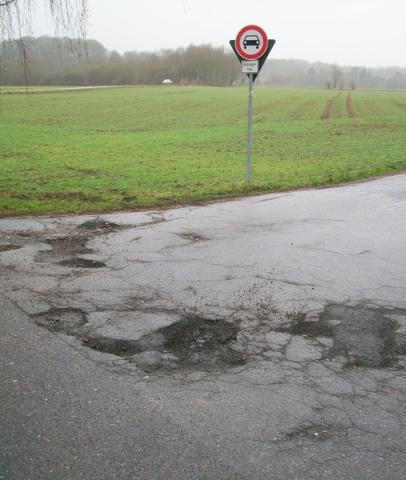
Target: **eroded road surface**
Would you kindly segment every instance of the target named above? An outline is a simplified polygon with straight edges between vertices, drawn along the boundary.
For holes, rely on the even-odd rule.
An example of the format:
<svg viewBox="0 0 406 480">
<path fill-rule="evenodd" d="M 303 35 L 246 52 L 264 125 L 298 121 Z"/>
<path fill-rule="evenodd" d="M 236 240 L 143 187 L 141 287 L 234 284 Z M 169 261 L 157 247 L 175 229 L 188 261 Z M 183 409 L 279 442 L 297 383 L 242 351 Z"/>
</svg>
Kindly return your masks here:
<svg viewBox="0 0 406 480">
<path fill-rule="evenodd" d="M 278 194 L 173 210 L 94 216 L 0 219 L 1 389 L 1 450 L 0 479 L 304 479 L 405 479 L 406 464 L 406 174 L 345 187 Z"/>
</svg>

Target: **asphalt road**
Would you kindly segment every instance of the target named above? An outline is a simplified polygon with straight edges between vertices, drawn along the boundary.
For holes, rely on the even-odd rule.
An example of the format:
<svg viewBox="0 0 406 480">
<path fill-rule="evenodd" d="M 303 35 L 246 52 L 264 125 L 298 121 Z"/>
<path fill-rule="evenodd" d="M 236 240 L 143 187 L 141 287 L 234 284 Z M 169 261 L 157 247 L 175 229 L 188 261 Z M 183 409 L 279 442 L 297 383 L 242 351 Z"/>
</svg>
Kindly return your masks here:
<svg viewBox="0 0 406 480">
<path fill-rule="evenodd" d="M 403 479 L 406 468 L 406 222 L 406 174 L 345 187 L 278 194 L 166 211 L 75 217 L 0 219 L 0 479 L 284 479 Z"/>
</svg>

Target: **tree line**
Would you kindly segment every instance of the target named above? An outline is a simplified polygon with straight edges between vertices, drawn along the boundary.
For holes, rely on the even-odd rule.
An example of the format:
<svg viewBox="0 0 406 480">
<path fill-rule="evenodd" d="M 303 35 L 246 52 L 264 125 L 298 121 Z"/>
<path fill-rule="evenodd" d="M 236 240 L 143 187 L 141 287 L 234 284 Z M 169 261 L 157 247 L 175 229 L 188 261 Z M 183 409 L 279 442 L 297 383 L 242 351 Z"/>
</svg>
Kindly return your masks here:
<svg viewBox="0 0 406 480">
<path fill-rule="evenodd" d="M 94 40 L 45 37 L 33 38 L 27 37 L 20 40 L 3 42 L 0 49 L 2 53 L 2 71 L 0 75 L 0 85 L 23 85 L 27 83 L 31 85 L 118 85 L 141 84 L 159 84 L 165 79 L 169 79 L 178 84 L 192 84 L 221 85 L 232 84 L 240 71 L 239 63 L 232 52 L 228 52 L 224 49 L 207 45 L 192 46 L 170 50 L 162 50 L 158 52 L 144 52 L 130 51 L 121 55 L 115 51 L 109 51 L 100 43 Z M 19 42 L 23 42 L 26 53 L 27 62 L 22 65 Z"/>
<path fill-rule="evenodd" d="M 166 79 L 170 79 L 177 84 L 226 85 L 242 83 L 246 77 L 242 75 L 239 63 L 231 49 L 206 45 L 201 45 L 155 52 L 130 51 L 123 54 L 113 51 L 109 51 L 99 42 L 94 40 L 48 37 L 25 37 L 19 40 L 3 41 L 0 45 L 1 66 L 0 77 L 0 85 L 114 85 L 159 84 Z M 289 60 L 273 59 L 267 61 L 258 79 L 258 83 L 280 86 L 341 89 L 346 88 L 406 89 L 406 69 L 397 67 L 385 68 L 345 67 L 318 62 L 311 63 L 303 60 Z M 24 63 L 21 57 L 21 41 L 26 53 Z"/>
<path fill-rule="evenodd" d="M 358 88 L 367 89 L 406 89 L 406 68 L 395 67 L 387 67 L 367 68 L 363 66 L 341 66 L 334 64 L 328 64 L 320 62 L 309 62 L 302 60 L 288 60 L 276 59 L 266 63 L 259 79 L 261 83 L 293 87 L 309 87 L 333 89 L 354 89 Z"/>
</svg>

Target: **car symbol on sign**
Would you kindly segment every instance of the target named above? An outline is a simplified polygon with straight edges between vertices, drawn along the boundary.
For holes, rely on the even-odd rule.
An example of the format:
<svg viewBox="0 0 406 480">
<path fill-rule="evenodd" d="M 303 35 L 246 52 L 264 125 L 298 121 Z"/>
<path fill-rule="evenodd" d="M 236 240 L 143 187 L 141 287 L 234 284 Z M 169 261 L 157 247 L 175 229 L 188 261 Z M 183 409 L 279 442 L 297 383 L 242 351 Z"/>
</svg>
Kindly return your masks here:
<svg viewBox="0 0 406 480">
<path fill-rule="evenodd" d="M 246 36 L 243 41 L 244 50 L 245 48 L 246 50 L 248 46 L 255 46 L 257 50 L 258 48 L 259 50 L 260 42 L 259 37 L 256 35 L 246 35 Z"/>
</svg>

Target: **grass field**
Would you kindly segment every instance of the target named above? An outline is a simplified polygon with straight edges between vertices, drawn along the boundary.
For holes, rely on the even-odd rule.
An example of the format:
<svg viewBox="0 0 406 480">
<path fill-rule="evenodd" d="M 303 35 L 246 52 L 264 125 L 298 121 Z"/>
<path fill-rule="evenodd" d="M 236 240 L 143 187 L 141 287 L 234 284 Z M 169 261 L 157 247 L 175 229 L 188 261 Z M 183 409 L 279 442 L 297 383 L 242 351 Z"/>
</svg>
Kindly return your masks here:
<svg viewBox="0 0 406 480">
<path fill-rule="evenodd" d="M 406 92 L 341 92 L 322 90 L 305 90 L 256 88 L 254 114 L 253 182 L 248 185 L 244 183 L 245 161 L 247 88 L 173 87 L 134 87 L 121 89 L 33 95 L 4 95 L 0 97 L 0 215 L 95 212 L 172 204 L 253 192 L 265 192 L 342 182 L 406 169 Z"/>
</svg>

